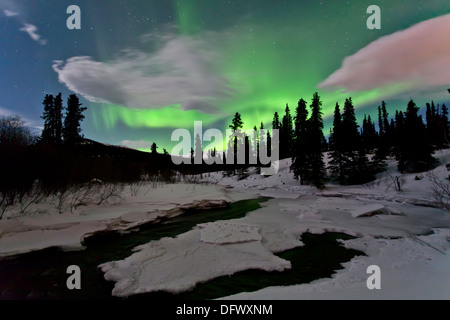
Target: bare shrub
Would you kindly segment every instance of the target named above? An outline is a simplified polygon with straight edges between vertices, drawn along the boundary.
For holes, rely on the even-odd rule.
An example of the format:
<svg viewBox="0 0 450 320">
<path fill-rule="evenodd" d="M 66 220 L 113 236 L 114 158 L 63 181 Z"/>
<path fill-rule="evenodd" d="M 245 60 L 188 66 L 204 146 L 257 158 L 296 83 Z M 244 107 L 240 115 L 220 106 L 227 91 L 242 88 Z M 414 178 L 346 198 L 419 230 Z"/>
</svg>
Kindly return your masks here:
<svg viewBox="0 0 450 320">
<path fill-rule="evenodd" d="M 35 183 L 32 188 L 25 196 L 21 197 L 20 202 L 19 200 L 20 208 L 20 213 L 24 214 L 32 204 L 37 204 L 43 202 L 48 197 L 43 191 L 39 182 L 35 182 Z"/>
<path fill-rule="evenodd" d="M 97 197 L 96 202 L 97 200 L 97 205 L 100 205 L 106 201 L 109 200 L 119 201 L 121 198 L 121 193 L 124 189 L 124 185 L 121 183 L 106 183 L 97 187 L 97 191 L 96 193 Z"/>
<path fill-rule="evenodd" d="M 137 196 L 138 193 L 145 183 L 145 181 L 141 181 L 143 180 L 139 181 L 132 182 L 129 184 L 130 192 L 131 196 Z"/>
<path fill-rule="evenodd" d="M 200 180 L 199 175 L 195 175 L 185 174 L 187 175 L 183 175 L 183 179 L 184 183 L 191 184 L 198 184 Z"/>
<path fill-rule="evenodd" d="M 426 175 L 426 179 L 430 182 L 431 195 L 434 199 L 437 205 L 450 210 L 450 179 L 440 179 L 436 174 L 432 172 L 428 172 Z"/>
<path fill-rule="evenodd" d="M 387 173 L 387 176 L 389 177 L 386 178 L 388 185 L 386 189 L 387 192 L 391 187 L 394 187 L 397 192 L 402 192 L 403 181 L 403 177 L 402 175 L 398 176 L 394 176 L 389 173 Z"/>
<path fill-rule="evenodd" d="M 71 199 L 69 205 L 70 211 L 73 212 L 73 210 L 78 208 L 78 207 L 86 205 L 94 201 L 95 194 L 95 190 L 94 185 L 96 184 L 90 183 L 87 183 L 79 185 L 74 185 L 71 189 Z"/>
</svg>

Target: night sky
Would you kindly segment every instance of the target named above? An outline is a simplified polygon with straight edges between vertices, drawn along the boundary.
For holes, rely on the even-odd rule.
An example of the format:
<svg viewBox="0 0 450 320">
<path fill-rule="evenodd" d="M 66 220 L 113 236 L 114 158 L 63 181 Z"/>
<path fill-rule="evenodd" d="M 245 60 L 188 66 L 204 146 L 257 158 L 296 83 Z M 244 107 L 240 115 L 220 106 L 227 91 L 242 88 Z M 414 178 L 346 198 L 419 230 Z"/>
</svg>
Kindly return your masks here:
<svg viewBox="0 0 450 320">
<path fill-rule="evenodd" d="M 194 121 L 203 121 L 205 128 L 226 129 L 236 111 L 240 112 L 247 127 L 258 125 L 262 120 L 268 127 L 275 111 L 283 112 L 287 102 L 293 112 L 300 97 L 310 102 L 315 90 L 322 96 L 325 121 L 329 124 L 336 101 L 342 105 L 347 96 L 353 97 L 359 120 L 366 113 L 376 118 L 376 108 L 384 98 L 389 110 L 404 109 L 410 97 L 420 106 L 432 99 L 440 103 L 450 101 L 447 89 L 450 85 L 450 2 L 440 0 L 378 1 L 229 0 L 136 0 L 132 1 L 100 0 L 0 0 L 0 115 L 19 114 L 37 132 L 42 125 L 42 101 L 46 93 L 62 92 L 65 99 L 75 91 L 88 108 L 82 127 L 85 136 L 101 142 L 145 149 L 154 141 L 161 147 L 171 149 L 170 135 L 175 128 L 192 129 Z M 78 5 L 81 9 L 81 30 L 69 30 L 66 26 L 68 5 Z M 366 11 L 371 4 L 381 7 L 381 30 L 369 30 L 365 24 L 370 15 Z"/>
</svg>

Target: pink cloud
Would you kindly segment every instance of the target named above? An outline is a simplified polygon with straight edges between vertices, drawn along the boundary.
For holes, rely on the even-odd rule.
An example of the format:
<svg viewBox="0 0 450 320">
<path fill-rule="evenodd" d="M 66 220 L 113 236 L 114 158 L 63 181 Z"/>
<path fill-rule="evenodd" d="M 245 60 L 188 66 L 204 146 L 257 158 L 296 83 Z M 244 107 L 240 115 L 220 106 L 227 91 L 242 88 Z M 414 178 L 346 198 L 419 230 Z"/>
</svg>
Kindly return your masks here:
<svg viewBox="0 0 450 320">
<path fill-rule="evenodd" d="M 378 39 L 351 56 L 345 58 L 342 67 L 329 76 L 326 80 L 317 86 L 323 88 L 338 88 L 350 91 L 361 91 L 384 87 L 397 83 L 407 84 L 410 89 L 418 89 L 425 90 L 450 84 L 450 14 L 442 16 L 419 23 L 409 28 Z"/>
</svg>

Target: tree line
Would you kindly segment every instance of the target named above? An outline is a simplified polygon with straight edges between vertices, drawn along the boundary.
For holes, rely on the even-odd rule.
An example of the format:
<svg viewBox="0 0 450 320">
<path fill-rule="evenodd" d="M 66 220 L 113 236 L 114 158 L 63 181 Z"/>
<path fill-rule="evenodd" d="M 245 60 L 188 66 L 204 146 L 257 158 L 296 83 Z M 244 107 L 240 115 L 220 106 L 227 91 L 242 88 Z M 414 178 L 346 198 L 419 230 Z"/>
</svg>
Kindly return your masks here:
<svg viewBox="0 0 450 320">
<path fill-rule="evenodd" d="M 185 165 L 175 167 L 168 152 L 164 149 L 163 154 L 158 153 L 156 143 L 152 144 L 151 153 L 145 153 L 125 148 L 109 146 L 82 137 L 81 124 L 86 109 L 75 94 L 69 96 L 65 108 L 61 93 L 55 96 L 47 93 L 43 102 L 43 113 L 44 127 L 40 136 L 36 138 L 18 116 L 0 118 L 0 197 L 0 218 L 6 207 L 33 194 L 61 197 L 69 192 L 88 188 L 97 181 L 108 184 L 139 182 L 144 176 L 171 181 L 177 172 L 192 174 L 222 170 L 229 175 L 238 172 L 241 178 L 245 177 L 249 166 L 263 167 L 259 150 L 266 150 L 268 157 L 272 152 L 273 130 L 268 130 L 264 137 L 259 136 L 265 127 L 262 122 L 253 128 L 256 134 L 252 137 L 242 132 L 244 123 L 239 112 L 235 114 L 229 127 L 237 133 L 227 143 L 227 149 L 223 154 L 222 164 L 193 166 Z M 409 101 L 405 110 L 396 110 L 394 116 L 390 117 L 384 100 L 378 108 L 378 117 L 376 121 L 365 115 L 361 126 L 357 123 L 354 104 L 351 98 L 345 100 L 342 110 L 338 102 L 335 107 L 328 142 L 324 135 L 322 102 L 317 91 L 309 104 L 305 99 L 300 99 L 293 114 L 287 104 L 282 116 L 275 112 L 270 128 L 279 130 L 279 153 L 281 159 L 292 158 L 291 171 L 299 183 L 323 188 L 326 182 L 332 181 L 342 184 L 360 184 L 374 180 L 376 174 L 385 170 L 385 162 L 388 157 L 398 160 L 398 169 L 402 172 L 422 172 L 438 164 L 432 155 L 435 150 L 448 147 L 450 128 L 448 117 L 448 109 L 445 104 L 437 105 L 432 101 L 426 104 L 425 121 L 419 113 L 419 108 L 413 100 Z M 192 161 L 198 153 L 204 159 L 200 136 L 195 136 L 195 146 L 191 151 Z M 242 145 L 246 155 L 245 164 L 237 164 L 237 151 Z M 234 165 L 225 165 L 232 149 L 234 153 Z M 208 157 L 216 157 L 218 152 L 216 148 L 207 151 Z M 329 156 L 327 167 L 324 156 Z"/>
<path fill-rule="evenodd" d="M 419 108 L 412 99 L 408 103 L 405 110 L 396 110 L 394 117 L 389 117 L 385 100 L 379 105 L 377 123 L 369 116 L 365 115 L 361 126 L 357 123 L 354 104 L 351 97 L 346 99 L 342 108 L 336 103 L 328 142 L 323 133 L 324 126 L 323 119 L 322 102 L 318 93 L 315 92 L 309 106 L 305 99 L 300 99 L 293 114 L 287 104 L 282 118 L 277 111 L 273 115 L 272 129 L 279 129 L 279 145 L 280 159 L 291 158 L 293 163 L 290 168 L 295 178 L 302 184 L 307 184 L 322 188 L 328 180 L 348 185 L 366 183 L 374 180 L 377 173 L 384 171 L 386 158 L 393 157 L 398 161 L 399 172 L 422 172 L 430 169 L 438 163 L 432 155 L 435 150 L 449 147 L 449 139 L 450 127 L 448 119 L 448 109 L 445 104 L 435 106 L 433 101 L 426 104 L 426 123 L 419 113 Z M 226 154 L 233 147 L 235 157 L 239 145 L 244 145 L 247 156 L 252 153 L 259 155 L 259 143 L 266 143 L 270 155 L 271 135 L 270 130 L 265 139 L 253 141 L 250 137 L 241 131 L 244 125 L 240 112 L 236 113 L 233 118 L 229 127 L 240 133 L 227 142 L 227 150 L 224 154 L 224 163 Z M 192 158 L 196 152 L 203 152 L 201 145 L 196 143 L 195 151 L 191 150 Z M 240 167 L 240 176 L 245 168 L 236 166 L 224 172 L 228 174 Z M 216 153 L 216 148 L 207 151 L 209 158 Z M 327 150 L 329 159 L 328 166 L 325 165 L 324 156 Z M 265 129 L 262 122 L 259 129 Z M 255 126 L 253 131 L 259 132 Z"/>
</svg>

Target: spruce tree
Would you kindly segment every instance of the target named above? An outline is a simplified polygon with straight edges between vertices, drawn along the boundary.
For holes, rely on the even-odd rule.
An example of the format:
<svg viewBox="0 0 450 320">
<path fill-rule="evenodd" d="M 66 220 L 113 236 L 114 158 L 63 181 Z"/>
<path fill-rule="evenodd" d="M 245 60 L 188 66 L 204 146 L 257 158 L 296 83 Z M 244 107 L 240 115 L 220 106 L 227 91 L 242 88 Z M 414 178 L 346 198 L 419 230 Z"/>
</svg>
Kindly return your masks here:
<svg viewBox="0 0 450 320">
<path fill-rule="evenodd" d="M 62 95 L 60 92 L 54 99 L 53 121 L 54 123 L 54 142 L 58 144 L 62 143 L 62 130 L 63 132 L 62 123 L 62 118 L 63 102 Z"/>
<path fill-rule="evenodd" d="M 237 112 L 233 118 L 230 126 L 228 127 L 235 131 L 237 131 L 243 128 L 243 122 L 241 118 L 241 116 L 239 112 Z"/>
<path fill-rule="evenodd" d="M 387 111 L 386 105 L 385 101 L 382 101 L 382 115 L 384 134 L 385 136 L 384 141 L 388 147 L 390 144 L 390 132 L 391 134 L 389 119 L 388 120 L 389 115 Z"/>
<path fill-rule="evenodd" d="M 448 146 L 450 142 L 450 124 L 448 116 L 449 112 L 447 107 L 444 103 L 441 107 L 441 114 L 440 116 L 443 130 L 444 144 Z"/>
<path fill-rule="evenodd" d="M 260 130 L 258 133 L 258 147 L 257 151 L 258 159 L 258 164 L 257 171 L 259 175 L 261 172 L 261 155 L 264 151 L 267 155 L 271 155 L 268 153 L 267 146 L 267 134 L 266 136 L 262 133 L 264 129 L 264 125 L 262 121 L 260 125 Z"/>
<path fill-rule="evenodd" d="M 307 140 L 308 137 L 307 132 L 307 123 L 308 113 L 306 101 L 302 99 L 300 99 L 297 106 L 294 119 L 295 123 L 294 138 L 294 148 L 293 152 L 291 170 L 293 171 L 295 179 L 299 180 L 301 185 L 305 184 L 304 183 L 304 178 L 307 168 Z"/>
<path fill-rule="evenodd" d="M 151 149 L 151 153 L 152 155 L 156 155 L 158 154 L 157 150 L 158 148 L 155 142 L 153 142 L 150 149 Z"/>
<path fill-rule="evenodd" d="M 355 178 L 357 174 L 356 168 L 356 164 L 358 160 L 358 151 L 360 148 L 360 138 L 358 130 L 358 125 L 356 119 L 353 103 L 351 98 L 347 98 L 345 102 L 342 115 L 341 134 L 342 143 L 343 175 L 346 183 L 354 183 Z"/>
<path fill-rule="evenodd" d="M 333 127 L 332 135 L 329 139 L 332 140 L 330 157 L 331 157 L 329 166 L 332 176 L 338 180 L 342 185 L 344 182 L 344 169 L 343 146 L 342 133 L 341 129 L 342 125 L 342 117 L 340 111 L 340 107 L 337 102 L 334 110 Z"/>
<path fill-rule="evenodd" d="M 404 129 L 404 125 L 405 121 L 404 116 L 402 111 L 396 111 L 395 120 L 394 141 L 394 152 L 393 152 L 396 159 L 399 159 L 400 155 L 400 147 L 402 143 L 403 139 Z"/>
<path fill-rule="evenodd" d="M 430 143 L 432 143 L 433 129 L 433 119 L 431 111 L 431 105 L 430 103 L 426 103 L 426 126 L 427 136 L 429 140 Z"/>
<path fill-rule="evenodd" d="M 370 115 L 364 115 L 363 126 L 362 124 L 361 133 L 361 138 L 362 148 L 367 151 L 369 151 L 373 150 L 376 145 L 377 141 L 377 133 L 375 127 L 375 125 L 372 120 Z"/>
<path fill-rule="evenodd" d="M 378 142 L 376 151 L 375 156 L 376 161 L 380 162 L 380 163 L 384 162 L 387 158 L 388 154 L 390 154 L 390 148 L 392 145 L 393 136 L 392 135 L 393 129 L 391 129 L 389 124 L 388 115 L 386 108 L 386 103 L 382 100 L 382 106 L 378 108 L 378 123 L 379 129 Z"/>
<path fill-rule="evenodd" d="M 360 143 L 360 138 L 358 130 L 358 125 L 356 119 L 353 103 L 351 98 L 347 98 L 345 102 L 343 110 L 341 131 L 343 144 L 342 143 L 342 147 L 344 152 L 350 152 L 358 150 Z"/>
<path fill-rule="evenodd" d="M 54 128 L 53 117 L 54 103 L 54 99 L 53 95 L 49 94 L 48 93 L 45 97 L 43 102 L 44 108 L 43 116 L 41 117 L 44 121 L 44 128 L 41 135 L 41 141 L 45 143 L 52 143 L 54 138 Z"/>
<path fill-rule="evenodd" d="M 272 129 L 280 129 L 281 125 L 279 118 L 278 112 L 276 112 L 275 111 L 274 116 L 272 123 Z"/>
<path fill-rule="evenodd" d="M 244 143 L 244 139 L 243 134 L 241 130 L 243 127 L 243 122 L 241 116 L 239 112 L 237 112 L 233 118 L 230 126 L 228 127 L 232 129 L 234 133 L 234 137 L 232 137 L 232 140 L 228 142 L 228 148 L 233 150 L 234 152 L 234 162 L 235 166 L 237 164 L 238 156 L 238 150 L 240 145 Z"/>
<path fill-rule="evenodd" d="M 67 103 L 67 108 L 66 115 L 64 121 L 64 127 L 63 132 L 64 142 L 67 144 L 72 144 L 78 142 L 81 138 L 80 134 L 81 132 L 81 121 L 86 117 L 82 114 L 87 108 L 82 106 L 80 102 L 78 97 L 74 94 L 69 96 Z"/>
<path fill-rule="evenodd" d="M 384 131 L 383 121 L 382 110 L 381 106 L 378 106 L 378 119 L 379 135 L 380 137 L 384 136 L 385 130 Z"/>
<path fill-rule="evenodd" d="M 61 143 L 62 123 L 62 103 L 61 92 L 57 97 L 53 97 L 53 95 L 49 94 L 46 95 L 43 102 L 44 108 L 42 119 L 44 119 L 44 128 L 42 132 L 41 138 L 41 142 L 58 144 Z"/>
<path fill-rule="evenodd" d="M 399 172 L 420 172 L 431 168 L 435 162 L 435 160 L 432 156 L 433 149 L 426 136 L 426 128 L 423 122 L 422 117 L 418 115 L 419 109 L 412 99 L 410 100 L 405 114 L 405 121 L 402 130 L 398 148 L 399 148 L 397 156 Z M 432 108 L 432 114 L 433 112 L 433 106 Z"/>
<path fill-rule="evenodd" d="M 370 181 L 373 177 L 373 173 L 364 147 L 361 142 L 361 138 L 358 129 L 358 125 L 356 119 L 354 106 L 351 97 L 345 101 L 342 117 L 341 131 L 342 147 L 343 171 L 343 179 L 346 184 L 358 184 Z M 367 123 L 365 127 L 369 127 Z"/>
<path fill-rule="evenodd" d="M 292 154 L 293 134 L 293 129 L 292 118 L 288 104 L 286 104 L 285 114 L 282 119 L 282 122 L 280 130 L 280 158 L 283 159 L 291 156 Z"/>
<path fill-rule="evenodd" d="M 321 110 L 322 103 L 317 92 L 315 92 L 312 101 L 310 108 L 311 108 L 311 116 L 308 122 L 308 157 L 307 155 L 308 162 L 307 167 L 311 169 L 307 174 L 306 180 L 319 189 L 325 188 L 326 172 L 323 156 L 322 144 L 323 138 L 323 129 L 322 108 Z"/>
<path fill-rule="evenodd" d="M 377 142 L 377 138 L 378 138 L 374 123 L 370 115 L 368 115 L 367 122 L 367 127 L 364 133 L 365 133 L 365 143 L 368 145 L 365 145 L 366 150 L 373 150 L 376 146 Z"/>
</svg>

